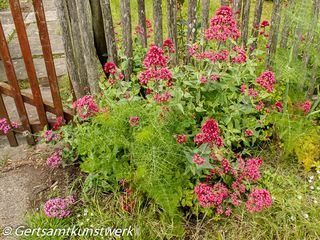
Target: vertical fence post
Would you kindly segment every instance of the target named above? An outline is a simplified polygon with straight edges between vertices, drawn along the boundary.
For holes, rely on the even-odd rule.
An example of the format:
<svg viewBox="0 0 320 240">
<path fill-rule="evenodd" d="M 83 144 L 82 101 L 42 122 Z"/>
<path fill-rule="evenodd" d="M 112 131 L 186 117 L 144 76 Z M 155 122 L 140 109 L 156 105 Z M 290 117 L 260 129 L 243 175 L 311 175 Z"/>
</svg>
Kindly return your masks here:
<svg viewBox="0 0 320 240">
<path fill-rule="evenodd" d="M 141 30 L 140 37 L 142 46 L 145 48 L 147 47 L 147 37 L 146 20 L 145 5 L 145 1 L 143 0 L 138 0 L 138 10 L 139 26 Z"/>
<path fill-rule="evenodd" d="M 272 15 L 271 20 L 270 33 L 268 43 L 269 47 L 267 52 L 266 63 L 266 67 L 267 69 L 271 69 L 271 68 L 273 61 L 274 56 L 276 52 L 276 48 L 277 46 L 279 29 L 281 18 L 281 0 L 274 0 L 273 7 Z"/>
<path fill-rule="evenodd" d="M 203 31 L 204 31 L 209 28 L 209 18 L 210 4 L 210 0 L 202 0 L 202 25 Z"/>
<path fill-rule="evenodd" d="M 311 99 L 315 89 L 315 86 L 318 74 L 318 70 L 320 63 L 320 44 L 318 44 L 317 49 L 317 54 L 314 61 L 312 71 L 309 85 L 307 93 L 308 98 Z"/>
<path fill-rule="evenodd" d="M 71 26 L 71 20 L 69 16 L 68 9 L 66 1 L 62 0 L 55 0 L 55 4 L 57 9 L 57 12 L 59 19 L 62 34 L 62 38 L 64 46 L 67 66 L 69 78 L 72 84 L 72 87 L 74 91 L 75 96 L 78 98 L 86 94 L 81 83 L 78 71 L 77 70 L 77 62 L 74 51 L 73 50 L 72 33 Z"/>
<path fill-rule="evenodd" d="M 299 51 L 299 49 L 301 41 L 303 24 L 304 20 L 301 19 L 305 17 L 306 9 L 305 11 L 306 5 L 306 0 L 301 0 L 301 5 L 300 9 L 299 20 L 296 27 L 295 34 L 295 39 L 292 47 L 293 51 L 292 55 L 293 59 L 297 58 Z"/>
<path fill-rule="evenodd" d="M 304 67 L 307 68 L 308 63 L 309 63 L 311 47 L 314 40 L 315 30 L 315 24 L 317 24 L 319 19 L 320 1 L 320 0 L 313 0 L 313 4 L 312 19 L 310 23 L 306 41 L 306 48 L 304 56 Z"/>
<path fill-rule="evenodd" d="M 163 34 L 162 15 L 162 0 L 153 0 L 153 9 L 154 27 L 154 39 L 155 45 L 162 48 L 163 40 Z"/>
<path fill-rule="evenodd" d="M 291 10 L 293 9 L 294 5 L 294 0 L 288 0 L 288 3 L 287 8 L 285 12 L 284 18 L 282 31 L 281 36 L 280 47 L 285 49 L 286 47 L 287 49 L 287 44 L 290 27 L 291 21 Z"/>
<path fill-rule="evenodd" d="M 254 50 L 257 46 L 257 37 L 258 39 L 260 25 L 262 12 L 263 6 L 263 0 L 257 0 L 256 3 L 254 18 L 252 29 L 252 31 L 251 36 L 255 39 L 251 46 Z"/>
<path fill-rule="evenodd" d="M 10 122 L 8 114 L 2 97 L 2 95 L 0 92 L 0 119 L 4 118 L 8 120 L 7 121 L 10 125 Z M 7 134 L 7 136 L 9 143 L 11 147 L 15 147 L 18 146 L 18 143 L 14 133 L 11 129 Z"/>
<path fill-rule="evenodd" d="M 188 45 L 192 45 L 194 43 L 196 34 L 196 14 L 197 0 L 188 0 L 188 19 L 187 38 L 187 43 Z M 190 55 L 188 51 L 188 49 L 186 53 L 186 58 L 185 62 L 188 63 L 190 60 Z"/>
<path fill-rule="evenodd" d="M 115 36 L 114 28 L 111 10 L 110 4 L 110 0 L 100 0 L 104 23 L 104 28 L 105 36 L 107 43 L 108 57 L 108 61 L 111 61 L 118 65 L 118 57 L 116 41 Z"/>
<path fill-rule="evenodd" d="M 127 57 L 128 61 L 128 65 L 126 70 L 125 71 L 125 76 L 126 80 L 129 80 L 132 72 L 133 63 L 133 59 L 132 38 L 132 28 L 131 23 L 130 4 L 130 0 L 120 0 L 120 6 L 122 30 L 124 48 L 126 57 Z"/>
<path fill-rule="evenodd" d="M 47 126 L 48 122 L 43 102 L 42 96 L 38 82 L 38 81 L 30 47 L 28 40 L 27 34 L 20 6 L 19 0 L 10 0 L 9 2 L 18 38 L 27 73 L 34 99 L 36 108 L 40 121 L 41 127 Z"/>
<path fill-rule="evenodd" d="M 87 71 L 87 79 L 90 89 L 90 94 L 97 94 L 99 91 L 99 85 L 98 60 L 96 50 L 94 44 L 94 35 L 92 25 L 92 17 L 90 3 L 89 1 L 77 1 L 76 6 L 77 10 L 79 27 L 81 36 L 81 40 L 86 69 Z"/>
<path fill-rule="evenodd" d="M 58 81 L 55 68 L 49 36 L 43 5 L 42 0 L 33 0 L 33 5 L 35 10 L 35 14 L 39 31 L 39 34 L 42 47 L 43 55 L 45 62 L 46 69 L 52 97 L 57 117 L 58 116 L 63 116 L 63 108 L 59 90 Z"/>
<path fill-rule="evenodd" d="M 243 48 L 246 48 L 248 37 L 249 26 L 250 10 L 250 6 L 251 0 L 244 0 L 244 5 L 242 15 L 242 28 L 241 43 Z"/>
<path fill-rule="evenodd" d="M 242 6 L 242 0 L 234 0 L 233 3 L 232 7 L 233 11 L 235 17 L 234 17 L 237 23 L 238 27 L 240 27 L 240 21 Z"/>
<path fill-rule="evenodd" d="M 178 53 L 177 34 L 177 4 L 176 0 L 167 0 L 167 14 L 168 32 L 168 38 L 172 40 L 174 45 L 175 51 L 174 55 L 173 56 L 173 62 L 175 66 L 178 62 Z"/>
<path fill-rule="evenodd" d="M 0 56 L 3 61 L 4 67 L 6 72 L 7 78 L 12 88 L 15 103 L 20 120 L 25 131 L 27 131 L 31 134 L 32 132 L 28 116 L 21 93 L 19 85 L 13 65 L 10 54 L 9 49 L 7 44 L 2 26 L 1 21 L 0 22 Z M 28 134 L 27 139 L 28 144 L 32 145 L 36 143 L 35 142 L 32 136 Z"/>
</svg>

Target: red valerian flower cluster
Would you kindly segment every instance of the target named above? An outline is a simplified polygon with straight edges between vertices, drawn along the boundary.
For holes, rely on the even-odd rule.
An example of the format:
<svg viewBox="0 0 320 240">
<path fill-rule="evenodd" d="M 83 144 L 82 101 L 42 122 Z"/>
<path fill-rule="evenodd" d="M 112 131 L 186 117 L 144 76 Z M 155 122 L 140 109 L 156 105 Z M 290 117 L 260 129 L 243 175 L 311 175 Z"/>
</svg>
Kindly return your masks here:
<svg viewBox="0 0 320 240">
<path fill-rule="evenodd" d="M 309 113 L 311 109 L 312 105 L 310 100 L 305 100 L 307 101 L 303 102 L 298 105 L 299 109 L 300 109 L 305 113 Z"/>
<path fill-rule="evenodd" d="M 246 207 L 248 211 L 252 213 L 256 212 L 260 212 L 265 208 L 267 208 L 271 206 L 272 204 L 272 199 L 269 192 L 268 191 L 264 189 L 260 189 L 254 188 L 250 194 L 246 203 Z"/>
<path fill-rule="evenodd" d="M 230 60 L 233 61 L 231 62 L 240 64 L 246 62 L 246 53 L 244 49 L 236 46 L 233 47 L 233 51 L 234 51 L 238 54 Z"/>
<path fill-rule="evenodd" d="M 210 119 L 204 123 L 201 129 L 201 133 L 197 134 L 194 139 L 195 142 L 199 145 L 203 143 L 208 143 L 211 147 L 214 144 L 219 147 L 220 147 L 223 145 L 221 136 L 220 135 L 220 131 L 219 127 L 217 123 L 214 119 Z"/>
<path fill-rule="evenodd" d="M 77 112 L 82 119 L 84 120 L 96 114 L 99 110 L 97 105 L 94 101 L 93 96 L 89 95 L 83 96 L 85 97 L 80 98 L 73 103 L 73 107 Z"/>
<path fill-rule="evenodd" d="M 116 82 L 116 81 L 120 80 L 120 81 L 124 79 L 124 75 L 122 73 L 119 69 L 117 69 L 116 65 L 112 62 L 106 62 L 104 66 L 104 70 L 106 74 L 109 74 L 108 82 L 112 87 Z"/>
<path fill-rule="evenodd" d="M 55 131 L 59 129 L 60 127 L 66 123 L 66 122 L 63 117 L 59 116 L 59 118 L 58 116 L 53 126 L 53 130 Z"/>
<path fill-rule="evenodd" d="M 210 26 L 206 31 L 205 34 L 205 39 L 210 40 L 215 40 L 224 42 L 230 37 L 234 39 L 236 39 L 240 37 L 240 32 L 237 26 L 236 22 L 233 17 L 233 13 L 231 8 L 227 6 L 222 6 L 216 11 L 216 15 L 211 19 Z"/>
<path fill-rule="evenodd" d="M 139 126 L 140 120 L 141 119 L 137 116 L 131 116 L 129 119 L 129 124 L 132 126 Z"/>
<path fill-rule="evenodd" d="M 163 91 L 164 88 L 170 88 L 173 84 L 172 80 L 172 75 L 171 71 L 167 68 L 168 60 L 164 53 L 162 49 L 156 46 L 151 46 L 147 53 L 143 63 L 146 70 L 140 73 L 139 80 L 141 85 L 147 85 L 149 81 L 153 80 L 157 82 L 153 89 L 147 88 L 147 95 L 155 92 L 154 97 L 153 95 L 154 100 L 158 103 L 166 102 L 170 100 L 171 94 L 167 91 Z M 166 81 L 163 87 L 158 89 L 157 88 L 160 84 L 162 80 Z"/>
<path fill-rule="evenodd" d="M 11 126 L 8 122 L 6 118 L 1 118 L 0 121 L 0 132 L 1 132 L 6 135 L 6 133 L 7 135 L 12 128 L 14 129 L 17 129 L 18 128 L 18 124 L 14 122 L 11 122 Z"/>
<path fill-rule="evenodd" d="M 168 49 L 169 54 L 170 53 L 174 53 L 175 51 L 174 45 L 172 40 L 170 39 L 166 39 L 163 43 L 163 47 L 164 49 Z"/>
<path fill-rule="evenodd" d="M 205 159 L 198 154 L 195 154 L 193 157 L 192 161 L 198 165 L 199 166 L 203 165 L 205 163 Z"/>
<path fill-rule="evenodd" d="M 186 135 L 182 134 L 180 135 L 178 135 L 177 140 L 178 144 L 182 144 L 186 142 L 187 140 L 187 139 Z"/>
<path fill-rule="evenodd" d="M 56 198 L 48 200 L 44 205 L 44 211 L 47 217 L 52 218 L 57 218 L 61 219 L 69 217 L 72 213 L 70 209 L 71 206 L 75 204 L 76 200 L 74 196 L 70 196 L 66 198 Z"/>
<path fill-rule="evenodd" d="M 274 88 L 275 80 L 275 76 L 273 72 L 271 71 L 265 71 L 256 79 L 256 83 L 263 87 L 267 92 L 272 92 Z"/>
<path fill-rule="evenodd" d="M 205 59 L 209 60 L 213 63 L 218 62 L 219 60 L 219 62 L 228 60 L 229 54 L 228 50 L 222 50 L 218 52 L 211 51 L 207 51 L 198 53 L 197 52 L 193 54 L 193 57 L 197 60 L 201 60 Z"/>
</svg>

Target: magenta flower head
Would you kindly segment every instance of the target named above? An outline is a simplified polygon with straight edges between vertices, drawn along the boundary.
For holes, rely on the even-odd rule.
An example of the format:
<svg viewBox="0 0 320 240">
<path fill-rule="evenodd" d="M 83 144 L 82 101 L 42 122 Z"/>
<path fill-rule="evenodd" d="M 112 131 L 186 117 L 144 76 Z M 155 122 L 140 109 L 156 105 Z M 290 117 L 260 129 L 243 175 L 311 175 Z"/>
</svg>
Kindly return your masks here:
<svg viewBox="0 0 320 240">
<path fill-rule="evenodd" d="M 0 131 L 4 132 L 2 133 L 4 134 L 8 134 L 11 129 L 11 127 L 6 118 L 2 118 L 1 120 L 0 118 Z"/>
<path fill-rule="evenodd" d="M 137 116 L 131 116 L 129 119 L 129 124 L 132 126 L 139 126 L 140 118 Z"/>
<path fill-rule="evenodd" d="M 167 65 L 167 61 L 168 61 L 164 54 L 164 51 L 160 48 L 156 46 L 151 46 L 148 52 L 147 53 L 143 63 L 145 68 L 156 67 L 166 67 Z"/>
<path fill-rule="evenodd" d="M 93 96 L 89 95 L 87 95 L 79 99 L 73 103 L 73 107 L 78 113 L 81 118 L 85 120 L 86 119 L 91 116 L 95 115 L 99 110 L 97 105 L 94 101 Z"/>
<path fill-rule="evenodd" d="M 48 200 L 44 205 L 44 211 L 47 217 L 52 218 L 57 218 L 61 219 L 69 217 L 72 213 L 70 209 L 70 208 L 74 203 L 75 205 L 75 198 L 74 196 L 70 196 L 64 199 L 62 198 L 56 198 Z"/>
<path fill-rule="evenodd" d="M 205 159 L 198 154 L 195 154 L 193 157 L 192 161 L 198 165 L 199 166 L 203 165 L 205 163 Z"/>
<path fill-rule="evenodd" d="M 272 206 L 272 199 L 270 194 L 267 190 L 254 188 L 250 194 L 246 203 L 246 207 L 247 209 L 250 213 L 259 212 L 263 211 L 264 209 Z"/>
<path fill-rule="evenodd" d="M 271 71 L 265 71 L 256 79 L 256 83 L 260 85 L 262 87 L 268 92 L 272 92 L 274 88 L 275 80 L 275 76 L 273 72 Z"/>
<path fill-rule="evenodd" d="M 187 140 L 187 139 L 186 135 L 182 134 L 180 135 L 178 135 L 177 140 L 178 143 L 181 144 L 185 143 Z"/>
<path fill-rule="evenodd" d="M 49 167 L 53 167 L 53 168 L 57 167 L 61 164 L 62 158 L 62 150 L 59 150 L 55 152 L 47 159 L 47 164 Z"/>
<path fill-rule="evenodd" d="M 112 62 L 109 62 L 105 63 L 104 67 L 104 71 L 107 73 L 111 74 L 115 74 L 117 69 L 115 64 Z"/>
</svg>

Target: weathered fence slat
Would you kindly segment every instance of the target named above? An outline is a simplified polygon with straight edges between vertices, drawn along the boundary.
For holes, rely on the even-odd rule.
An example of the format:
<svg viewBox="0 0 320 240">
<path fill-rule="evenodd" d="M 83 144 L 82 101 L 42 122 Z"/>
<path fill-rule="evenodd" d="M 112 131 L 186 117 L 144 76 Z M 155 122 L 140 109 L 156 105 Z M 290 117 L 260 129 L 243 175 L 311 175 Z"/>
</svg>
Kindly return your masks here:
<svg viewBox="0 0 320 240">
<path fill-rule="evenodd" d="M 70 30 L 71 44 L 72 50 L 74 55 L 74 59 L 75 65 L 72 67 L 76 69 L 77 78 L 75 79 L 81 90 L 80 94 L 79 92 L 80 97 L 84 95 L 90 94 L 90 90 L 88 82 L 88 74 L 86 66 L 85 61 L 84 53 L 82 45 L 82 38 L 80 32 L 80 27 L 78 15 L 77 10 L 77 0 L 69 0 L 65 2 L 66 12 L 69 16 L 68 17 L 69 19 L 68 26 Z M 63 34 L 69 34 L 68 32 Z"/>
<path fill-rule="evenodd" d="M 280 45 L 281 48 L 287 48 L 288 35 L 289 35 L 291 21 L 291 12 L 290 12 L 294 6 L 294 0 L 288 0 L 288 3 L 286 11 L 285 10 L 283 25 L 281 36 Z"/>
<path fill-rule="evenodd" d="M 33 0 L 33 4 L 35 11 L 36 18 L 39 31 L 39 34 L 42 47 L 43 55 L 47 72 L 49 84 L 50 86 L 53 102 L 56 109 L 56 115 L 63 116 L 63 108 L 59 90 L 58 81 L 55 68 L 49 36 L 43 5 L 42 0 Z"/>
<path fill-rule="evenodd" d="M 203 31 L 209 28 L 209 18 L 210 4 L 210 0 L 202 0 L 202 25 Z"/>
<path fill-rule="evenodd" d="M 154 27 L 154 41 L 156 46 L 161 47 L 162 47 L 163 41 L 163 34 L 162 15 L 162 0 L 153 0 L 153 9 Z"/>
<path fill-rule="evenodd" d="M 40 122 L 43 127 L 48 125 L 47 118 L 42 99 L 41 91 L 39 86 L 35 68 L 32 57 L 32 55 L 28 39 L 20 6 L 19 0 L 10 0 L 10 6 L 19 42 L 27 73 L 29 81 L 34 98 L 36 102 L 36 108 Z"/>
<path fill-rule="evenodd" d="M 142 46 L 145 48 L 147 47 L 147 35 L 146 20 L 145 5 L 145 1 L 143 0 L 137 0 L 138 6 L 138 17 L 139 27 L 141 31 L 139 34 L 140 36 Z"/>
<path fill-rule="evenodd" d="M 248 37 L 249 27 L 250 9 L 251 0 L 244 0 L 244 5 L 242 13 L 242 29 L 241 40 L 241 44 L 243 48 L 246 48 Z"/>
<path fill-rule="evenodd" d="M 240 27 L 240 21 L 242 6 L 242 0 L 234 0 L 233 2 L 232 9 L 235 17 L 234 17 L 237 23 L 238 27 Z"/>
<path fill-rule="evenodd" d="M 9 117 L 3 100 L 2 94 L 0 92 L 0 119 L 4 118 L 7 119 L 7 122 L 10 123 Z M 14 133 L 11 129 L 7 134 L 7 138 L 11 147 L 15 147 L 18 146 L 18 143 Z"/>
<path fill-rule="evenodd" d="M 315 26 L 318 22 L 319 18 L 320 0 L 313 0 L 313 6 L 312 17 L 308 31 L 306 39 L 306 45 L 303 60 L 305 69 L 307 68 L 310 58 L 310 53 L 312 49 L 312 44 L 314 40 L 314 37 L 316 28 Z"/>
<path fill-rule="evenodd" d="M 274 0 L 273 7 L 272 15 L 271 19 L 270 28 L 270 32 L 268 41 L 268 45 L 269 47 L 267 52 L 266 63 L 266 67 L 267 69 L 271 69 L 271 68 L 276 51 L 278 39 L 279 30 L 281 18 L 281 0 Z"/>
<path fill-rule="evenodd" d="M 251 46 L 254 50 L 257 46 L 257 39 L 259 34 L 259 30 L 261 19 L 262 12 L 263 6 L 263 0 L 257 0 L 256 3 L 254 18 L 252 30 L 251 36 L 255 39 Z"/>
<path fill-rule="evenodd" d="M 98 78 L 99 80 L 98 64 L 98 60 L 94 43 L 94 37 L 92 25 L 90 1 L 77 1 L 76 4 L 78 16 L 78 20 L 82 45 L 83 53 L 85 61 L 85 65 L 87 72 L 87 79 L 90 89 L 90 94 L 97 94 L 99 91 Z"/>
<path fill-rule="evenodd" d="M 125 76 L 126 80 L 129 80 L 132 72 L 133 62 L 133 58 L 132 37 L 132 30 L 131 21 L 130 4 L 130 0 L 120 0 L 121 21 L 122 26 L 123 42 L 126 58 L 127 56 L 128 64 L 127 68 L 125 71 Z"/>
<path fill-rule="evenodd" d="M 302 36 L 302 30 L 303 20 L 305 16 L 304 16 L 306 12 L 305 7 L 306 9 L 306 0 L 301 0 L 301 5 L 300 9 L 299 20 L 296 27 L 295 34 L 294 38 L 295 37 L 292 48 L 293 50 L 292 55 L 293 59 L 297 58 L 298 54 L 299 54 L 299 50 Z"/>
<path fill-rule="evenodd" d="M 176 7 L 177 3 L 176 0 L 167 0 L 167 12 L 168 34 L 168 38 L 172 40 L 174 45 L 175 51 L 175 52 L 173 55 L 173 62 L 175 66 L 178 62 L 178 53 L 177 34 L 177 5 Z"/>
<path fill-rule="evenodd" d="M 116 42 L 114 29 L 112 16 L 111 12 L 110 1 L 108 0 L 100 0 L 103 17 L 104 23 L 104 28 L 105 36 L 107 43 L 108 56 L 108 60 L 115 63 L 116 64 L 118 64 L 118 58 L 117 47 Z"/>
<path fill-rule="evenodd" d="M 23 127 L 25 128 L 23 129 L 30 132 L 28 133 L 32 133 L 28 116 L 21 93 L 19 85 L 13 65 L 10 54 L 9 49 L 7 44 L 2 26 L 1 21 L 0 22 L 0 53 L 1 57 L 3 60 L 4 67 L 6 72 L 7 78 L 13 90 L 13 96 L 19 117 Z M 35 143 L 34 139 L 31 135 L 27 135 L 27 142 L 31 145 Z"/>
<path fill-rule="evenodd" d="M 78 97 L 85 95 L 84 91 L 77 80 L 79 76 L 77 71 L 75 67 L 76 65 L 76 61 L 73 50 L 72 43 L 71 32 L 69 14 L 68 16 L 67 4 L 65 1 L 61 0 L 55 0 L 55 2 L 59 19 L 62 35 L 62 39 L 63 41 L 66 58 L 67 67 L 70 81 L 71 81 L 73 89 L 74 89 L 74 94 Z"/>
<path fill-rule="evenodd" d="M 188 0 L 188 17 L 187 36 L 187 43 L 190 47 L 195 41 L 196 33 L 196 14 L 197 0 Z M 190 60 L 190 55 L 188 51 L 188 46 L 187 49 L 185 61 L 187 64 Z"/>
</svg>

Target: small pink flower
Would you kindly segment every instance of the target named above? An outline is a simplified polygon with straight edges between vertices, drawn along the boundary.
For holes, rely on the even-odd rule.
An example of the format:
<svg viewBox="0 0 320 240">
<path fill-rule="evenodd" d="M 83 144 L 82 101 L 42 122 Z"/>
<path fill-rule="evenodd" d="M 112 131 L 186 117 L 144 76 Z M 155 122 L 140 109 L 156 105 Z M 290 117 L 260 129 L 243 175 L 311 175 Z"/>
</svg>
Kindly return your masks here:
<svg viewBox="0 0 320 240">
<path fill-rule="evenodd" d="M 204 76 L 200 76 L 199 81 L 202 85 L 203 84 L 207 83 L 207 78 Z"/>
<path fill-rule="evenodd" d="M 104 71 L 107 73 L 111 74 L 115 74 L 117 69 L 115 64 L 112 62 L 109 62 L 105 63 L 104 67 Z"/>
<path fill-rule="evenodd" d="M 47 164 L 49 167 L 53 167 L 53 168 L 57 167 L 61 164 L 62 160 L 62 150 L 59 150 L 55 152 L 47 159 Z"/>
<path fill-rule="evenodd" d="M 312 105 L 310 100 L 306 100 L 306 101 L 299 104 L 299 108 L 305 113 L 309 113 L 311 109 Z"/>
<path fill-rule="evenodd" d="M 178 135 L 177 140 L 178 143 L 181 144 L 185 143 L 187 140 L 187 139 L 186 135 L 182 134 L 180 135 Z"/>
<path fill-rule="evenodd" d="M 212 81 L 216 81 L 220 79 L 219 75 L 217 74 L 212 74 L 210 77 L 211 82 Z"/>
<path fill-rule="evenodd" d="M 272 92 L 274 88 L 275 80 L 275 76 L 273 72 L 271 71 L 265 71 L 256 79 L 256 83 L 265 88 L 267 92 Z"/>
<path fill-rule="evenodd" d="M 137 116 L 131 116 L 129 119 L 129 124 L 132 126 L 139 126 L 140 118 Z"/>
<path fill-rule="evenodd" d="M 252 213 L 256 212 L 260 212 L 265 208 L 271 207 L 272 203 L 272 199 L 269 192 L 268 191 L 264 189 L 260 189 L 254 188 L 250 194 L 246 203 L 246 207 L 248 211 Z"/>
<path fill-rule="evenodd" d="M 193 157 L 193 162 L 200 166 L 204 164 L 205 163 L 205 159 L 198 154 L 195 154 Z"/>
<path fill-rule="evenodd" d="M 80 98 L 73 103 L 73 107 L 78 113 L 81 118 L 85 120 L 86 119 L 96 114 L 99 110 L 97 105 L 94 101 L 93 96 L 89 95 L 83 96 L 85 97 Z"/>
<path fill-rule="evenodd" d="M 270 25 L 269 21 L 265 20 L 264 19 L 261 23 L 261 27 L 264 28 L 270 26 Z"/>
<path fill-rule="evenodd" d="M 75 198 L 70 196 L 64 199 L 62 198 L 56 198 L 48 200 L 44 205 L 44 211 L 47 217 L 52 218 L 57 218 L 61 219 L 69 217 L 72 213 L 70 209 L 70 208 L 75 202 Z"/>
<path fill-rule="evenodd" d="M 253 131 L 249 129 L 245 130 L 245 136 L 250 137 L 248 136 L 253 136 Z"/>
<path fill-rule="evenodd" d="M 230 217 L 232 213 L 232 211 L 230 207 L 227 207 L 224 214 L 225 214 L 226 217 Z"/>
<path fill-rule="evenodd" d="M 59 118 L 58 116 L 53 126 L 53 130 L 55 130 L 55 131 L 59 129 L 64 123 L 65 125 L 65 119 L 64 121 L 63 117 L 59 116 Z"/>
<path fill-rule="evenodd" d="M 256 104 L 256 110 L 261 111 L 262 111 L 264 107 L 264 103 L 260 100 L 258 104 L 257 106 Z"/>
<path fill-rule="evenodd" d="M 276 109 L 277 107 L 278 112 L 282 112 L 283 110 L 283 106 L 282 102 L 276 102 L 275 105 Z"/>
<path fill-rule="evenodd" d="M 241 84 L 240 91 L 241 93 L 245 93 L 246 89 L 247 89 L 247 85 L 243 84 L 242 86 Z"/>
</svg>

